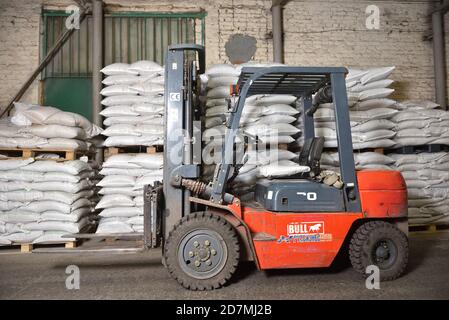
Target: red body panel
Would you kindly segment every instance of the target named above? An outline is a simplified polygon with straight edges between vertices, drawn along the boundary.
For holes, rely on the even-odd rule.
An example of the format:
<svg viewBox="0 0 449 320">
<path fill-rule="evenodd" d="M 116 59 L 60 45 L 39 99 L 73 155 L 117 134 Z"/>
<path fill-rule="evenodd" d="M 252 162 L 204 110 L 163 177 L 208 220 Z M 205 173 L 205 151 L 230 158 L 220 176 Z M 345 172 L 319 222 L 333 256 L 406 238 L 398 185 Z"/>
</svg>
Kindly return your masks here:
<svg viewBox="0 0 449 320">
<path fill-rule="evenodd" d="M 259 263 L 261 269 L 286 268 L 325 267 L 330 265 L 338 252 L 353 222 L 357 219 L 362 218 L 362 214 L 336 213 L 278 213 L 258 211 L 249 208 L 245 208 L 243 213 L 245 221 L 253 233 L 265 233 L 275 237 L 272 241 L 253 241 Z M 321 229 L 324 229 L 324 234 L 314 234 L 306 235 L 303 229 L 318 224 L 322 225 Z M 324 242 L 321 238 L 329 237 L 330 234 L 332 239 L 326 238 Z"/>
<path fill-rule="evenodd" d="M 362 210 L 366 217 L 373 218 L 391 218 L 406 217 L 408 208 L 407 203 L 407 191 L 405 182 L 400 172 L 394 171 L 375 171 L 368 170 L 357 172 L 357 176 L 361 201 Z"/>
<path fill-rule="evenodd" d="M 250 230 L 254 238 L 253 241 L 260 269 L 326 267 L 330 266 L 341 247 L 354 221 L 365 218 L 398 218 L 407 216 L 407 193 L 405 183 L 400 173 L 392 171 L 359 171 L 357 175 L 361 202 L 362 212 L 356 213 L 341 212 L 325 213 L 309 213 L 271 212 L 243 206 L 239 213 Z"/>
</svg>

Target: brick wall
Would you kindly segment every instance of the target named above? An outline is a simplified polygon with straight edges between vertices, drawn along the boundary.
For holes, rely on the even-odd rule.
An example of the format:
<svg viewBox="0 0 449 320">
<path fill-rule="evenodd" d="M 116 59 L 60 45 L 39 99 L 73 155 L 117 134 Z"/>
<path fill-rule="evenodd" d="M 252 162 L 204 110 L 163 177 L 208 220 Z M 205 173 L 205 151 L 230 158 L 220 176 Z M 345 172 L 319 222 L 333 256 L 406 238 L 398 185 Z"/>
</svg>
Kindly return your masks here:
<svg viewBox="0 0 449 320">
<path fill-rule="evenodd" d="M 395 97 L 399 99 L 434 99 L 434 87 L 432 41 L 423 41 L 423 36 L 431 30 L 431 20 L 429 14 L 434 4 L 430 1 L 385 1 L 345 0 L 319 1 L 292 1 L 285 7 L 284 14 L 285 42 L 286 40 L 285 58 L 287 64 L 314 65 L 341 65 L 364 68 L 380 66 L 395 65 L 397 68 L 392 78 L 398 81 L 394 86 L 396 90 Z M 367 16 L 365 12 L 366 6 L 376 4 L 380 10 L 380 30 L 367 30 L 365 23 Z M 446 19 L 446 28 L 449 32 L 449 19 Z M 449 35 L 446 41 L 449 48 Z"/>
<path fill-rule="evenodd" d="M 4 107 L 32 72 L 39 62 L 39 28 L 41 7 L 39 1 L 27 0 L 14 1 L 0 0 L 0 106 Z M 23 101 L 37 102 L 37 83 L 34 83 L 24 96 Z"/>
<path fill-rule="evenodd" d="M 293 0 L 284 9 L 285 53 L 286 63 L 300 65 L 341 65 L 364 68 L 376 66 L 397 65 L 393 78 L 398 81 L 395 85 L 396 92 L 395 97 L 399 99 L 413 98 L 434 99 L 432 43 L 421 39 L 431 28 L 429 13 L 435 1 L 415 0 L 366 1 L 362 0 Z M 106 0 L 109 10 L 177 12 L 203 10 L 207 12 L 206 27 L 207 64 L 226 62 L 225 44 L 231 34 L 243 33 L 257 38 L 257 49 L 255 60 L 261 62 L 271 61 L 272 55 L 272 43 L 267 35 L 271 30 L 270 0 L 220 0 L 175 1 L 165 0 Z M 2 80 L 0 84 L 0 106 L 4 106 L 38 64 L 39 51 L 40 14 L 42 6 L 61 9 L 74 2 L 68 0 L 0 0 L 0 76 Z M 376 4 L 381 10 L 381 21 L 380 30 L 367 30 L 365 26 L 365 8 L 371 4 Z M 38 102 L 38 87 L 36 82 L 21 100 L 31 102 Z M 446 29 L 449 33 L 449 15 L 446 15 Z M 446 41 L 449 55 L 449 35 Z"/>
</svg>

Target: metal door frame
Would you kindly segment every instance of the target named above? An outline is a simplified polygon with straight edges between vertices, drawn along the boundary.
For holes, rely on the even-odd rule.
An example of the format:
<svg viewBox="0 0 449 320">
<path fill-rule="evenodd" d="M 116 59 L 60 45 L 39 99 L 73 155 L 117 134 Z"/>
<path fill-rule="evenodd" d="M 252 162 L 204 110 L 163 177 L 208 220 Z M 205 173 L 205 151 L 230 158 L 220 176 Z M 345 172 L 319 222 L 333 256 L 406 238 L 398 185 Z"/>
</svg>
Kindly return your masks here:
<svg viewBox="0 0 449 320">
<path fill-rule="evenodd" d="M 125 11 L 123 12 L 114 12 L 105 14 L 105 17 L 142 18 L 185 18 L 200 19 L 201 23 L 201 45 L 205 46 L 206 33 L 205 18 L 208 14 L 205 12 L 129 12 Z M 42 29 L 40 43 L 40 60 L 47 55 L 47 46 L 46 46 L 48 38 L 47 21 L 48 17 L 67 17 L 71 14 L 65 12 L 64 10 L 51 10 L 42 8 L 41 13 L 41 27 Z M 78 77 L 82 77 L 91 76 L 90 72 L 85 74 L 79 74 Z M 40 80 L 44 79 L 43 75 L 45 71 L 43 71 L 40 76 Z M 196 41 L 196 31 L 195 33 L 195 43 Z M 71 75 L 69 77 L 75 77 L 77 76 Z"/>
</svg>

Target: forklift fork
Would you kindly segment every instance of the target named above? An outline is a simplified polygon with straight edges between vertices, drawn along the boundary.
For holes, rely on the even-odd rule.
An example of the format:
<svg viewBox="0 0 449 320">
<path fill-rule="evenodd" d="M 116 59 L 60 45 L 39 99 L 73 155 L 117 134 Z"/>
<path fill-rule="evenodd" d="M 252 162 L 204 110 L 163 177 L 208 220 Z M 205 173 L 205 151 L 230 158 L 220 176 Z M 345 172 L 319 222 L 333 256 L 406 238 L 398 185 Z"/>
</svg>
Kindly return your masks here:
<svg viewBox="0 0 449 320">
<path fill-rule="evenodd" d="M 164 202 L 163 199 L 163 188 L 162 183 L 156 182 L 154 186 L 149 185 L 145 185 L 144 192 L 144 245 L 146 249 L 156 248 L 161 246 L 163 237 L 162 232 L 162 216 L 164 208 L 163 207 Z"/>
</svg>

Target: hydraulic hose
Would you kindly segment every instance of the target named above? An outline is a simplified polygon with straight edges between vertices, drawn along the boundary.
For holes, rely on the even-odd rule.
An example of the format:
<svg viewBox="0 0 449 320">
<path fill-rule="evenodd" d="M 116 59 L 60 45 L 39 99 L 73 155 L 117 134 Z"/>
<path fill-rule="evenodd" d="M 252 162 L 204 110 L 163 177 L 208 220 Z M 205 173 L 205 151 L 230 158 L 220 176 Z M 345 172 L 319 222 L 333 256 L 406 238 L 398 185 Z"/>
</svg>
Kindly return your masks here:
<svg viewBox="0 0 449 320">
<path fill-rule="evenodd" d="M 194 194 L 205 197 L 210 198 L 210 197 L 212 193 L 212 187 L 205 183 L 200 181 L 188 179 L 183 179 L 181 183 L 182 186 L 189 190 Z M 232 203 L 234 199 L 233 195 L 228 193 L 224 193 L 223 198 L 224 202 L 227 203 Z"/>
<path fill-rule="evenodd" d="M 316 111 L 319 105 L 325 103 L 329 103 L 333 101 L 332 90 L 331 86 L 330 85 L 326 85 L 318 90 L 314 97 L 313 96 L 312 107 L 307 111 L 307 115 L 312 116 Z"/>
</svg>

